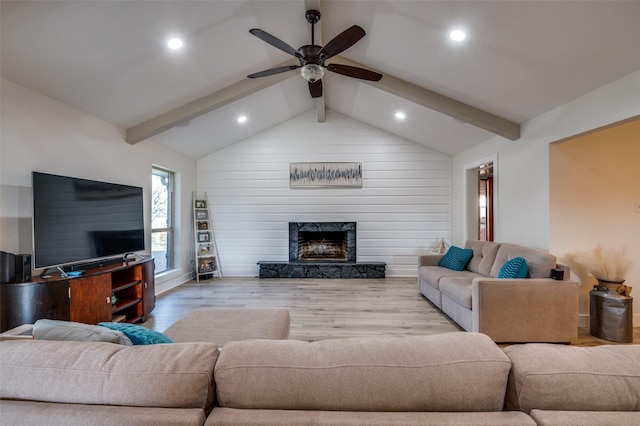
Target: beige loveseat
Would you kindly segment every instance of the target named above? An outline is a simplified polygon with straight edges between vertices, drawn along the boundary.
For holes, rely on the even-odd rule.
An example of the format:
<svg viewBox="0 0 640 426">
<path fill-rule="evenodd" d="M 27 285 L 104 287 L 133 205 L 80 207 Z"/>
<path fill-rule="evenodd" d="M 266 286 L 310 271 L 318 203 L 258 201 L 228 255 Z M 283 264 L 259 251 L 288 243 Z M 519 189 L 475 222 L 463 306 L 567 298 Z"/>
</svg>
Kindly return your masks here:
<svg viewBox="0 0 640 426">
<path fill-rule="evenodd" d="M 0 341 L 0 420 L 5 425 L 199 425 L 413 425 L 436 424 L 476 425 L 640 425 L 640 345 L 585 348 L 548 344 L 513 345 L 503 350 L 483 334 L 458 332 L 429 336 L 354 338 L 307 342 L 287 340 L 248 340 L 226 343 L 220 350 L 215 343 L 182 343 L 141 346 L 122 346 L 111 343 L 17 340 Z"/>
<path fill-rule="evenodd" d="M 542 250 L 505 243 L 478 241 L 467 241 L 464 248 L 473 250 L 473 256 L 463 271 L 457 271 L 437 266 L 444 255 L 421 255 L 418 260 L 418 291 L 465 330 L 486 334 L 496 342 L 573 342 L 577 340 L 578 324 L 579 284 L 569 279 L 568 268 L 556 265 L 556 257 Z M 527 278 L 501 279 L 496 278 L 505 262 L 517 257 L 523 257 L 527 262 L 529 273 Z M 563 280 L 551 279 L 552 268 L 565 268 Z"/>
</svg>

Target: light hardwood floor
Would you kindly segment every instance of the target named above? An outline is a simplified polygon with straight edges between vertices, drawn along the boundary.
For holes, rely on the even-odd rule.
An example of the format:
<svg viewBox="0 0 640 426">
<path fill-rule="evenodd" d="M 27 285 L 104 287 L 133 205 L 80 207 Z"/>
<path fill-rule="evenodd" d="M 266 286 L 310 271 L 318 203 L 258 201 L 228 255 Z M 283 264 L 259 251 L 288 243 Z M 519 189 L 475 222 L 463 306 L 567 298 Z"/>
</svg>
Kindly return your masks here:
<svg viewBox="0 0 640 426">
<path fill-rule="evenodd" d="M 289 309 L 291 318 L 290 339 L 310 341 L 332 338 L 364 336 L 395 335 L 420 335 L 435 334 L 463 330 L 418 294 L 416 278 L 358 279 L 349 280 L 305 279 L 286 279 L 218 278 L 198 283 L 191 281 L 158 296 L 155 308 L 144 326 L 159 331 L 163 331 L 190 310 L 200 307 L 277 307 Z M 591 336 L 587 328 L 579 330 L 578 346 L 591 346 L 614 343 Z M 634 330 L 634 342 L 640 342 L 640 327 Z"/>
</svg>

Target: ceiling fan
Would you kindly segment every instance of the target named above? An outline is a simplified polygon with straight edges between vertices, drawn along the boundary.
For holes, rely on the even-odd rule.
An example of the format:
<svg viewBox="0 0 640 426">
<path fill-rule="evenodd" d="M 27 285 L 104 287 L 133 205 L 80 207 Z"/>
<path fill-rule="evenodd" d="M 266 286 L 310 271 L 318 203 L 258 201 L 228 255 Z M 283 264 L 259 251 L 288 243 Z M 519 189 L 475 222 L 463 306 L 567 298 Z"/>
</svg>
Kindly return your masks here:
<svg viewBox="0 0 640 426">
<path fill-rule="evenodd" d="M 372 81 L 378 81 L 382 78 L 382 74 L 369 70 L 353 66 L 338 64 L 325 64 L 326 60 L 342 52 L 352 46 L 365 35 L 365 31 L 357 25 L 352 26 L 335 37 L 322 47 L 314 44 L 314 26 L 321 18 L 320 12 L 316 10 L 308 10 L 305 14 L 306 19 L 312 26 L 310 45 L 305 45 L 296 50 L 285 42 L 262 30 L 255 28 L 248 31 L 252 34 L 267 43 L 299 59 L 300 65 L 291 65 L 265 70 L 248 75 L 249 78 L 258 78 L 301 68 L 301 75 L 308 81 L 310 94 L 314 98 L 321 97 L 323 93 L 322 78 L 326 69 L 327 70 L 350 77 Z"/>
</svg>

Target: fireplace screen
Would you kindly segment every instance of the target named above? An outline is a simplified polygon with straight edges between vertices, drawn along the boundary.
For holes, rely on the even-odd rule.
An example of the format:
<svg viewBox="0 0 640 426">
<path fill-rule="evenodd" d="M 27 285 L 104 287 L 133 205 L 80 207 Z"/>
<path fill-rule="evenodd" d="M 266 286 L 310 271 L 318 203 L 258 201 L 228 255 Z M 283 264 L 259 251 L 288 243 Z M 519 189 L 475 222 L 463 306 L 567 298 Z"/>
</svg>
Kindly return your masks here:
<svg viewBox="0 0 640 426">
<path fill-rule="evenodd" d="M 356 222 L 289 222 L 289 261 L 331 261 L 356 262 Z"/>
<path fill-rule="evenodd" d="M 342 231 L 331 232 L 329 231 L 322 231 L 316 232 L 300 231 L 298 234 L 298 260 L 347 260 L 347 231 Z"/>
</svg>

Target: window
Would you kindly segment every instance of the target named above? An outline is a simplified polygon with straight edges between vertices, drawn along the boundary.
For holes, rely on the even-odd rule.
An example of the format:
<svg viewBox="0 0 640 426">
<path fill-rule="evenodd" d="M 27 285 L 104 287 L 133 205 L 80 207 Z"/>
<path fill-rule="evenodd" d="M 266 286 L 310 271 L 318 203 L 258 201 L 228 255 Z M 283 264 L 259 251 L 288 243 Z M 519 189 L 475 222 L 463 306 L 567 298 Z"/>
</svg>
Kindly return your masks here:
<svg viewBox="0 0 640 426">
<path fill-rule="evenodd" d="M 173 268 L 173 235 L 174 235 L 172 215 L 173 203 L 172 197 L 174 176 L 172 172 L 157 168 L 152 168 L 152 235 L 151 242 L 155 265 L 155 272 L 158 273 L 166 271 Z"/>
</svg>

